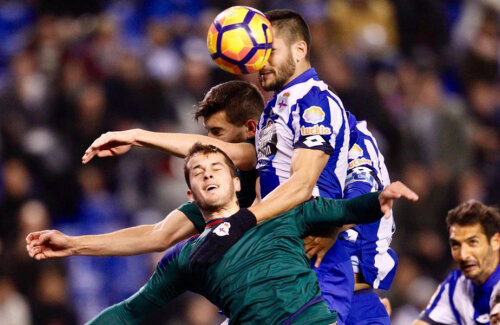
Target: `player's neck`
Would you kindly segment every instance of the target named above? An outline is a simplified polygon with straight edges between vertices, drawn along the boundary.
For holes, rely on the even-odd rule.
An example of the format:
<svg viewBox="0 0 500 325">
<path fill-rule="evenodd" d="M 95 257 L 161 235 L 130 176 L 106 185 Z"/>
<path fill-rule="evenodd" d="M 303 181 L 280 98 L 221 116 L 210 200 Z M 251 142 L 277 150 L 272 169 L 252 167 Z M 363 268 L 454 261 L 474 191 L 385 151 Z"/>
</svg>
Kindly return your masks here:
<svg viewBox="0 0 500 325">
<path fill-rule="evenodd" d="M 239 205 L 235 202 L 231 202 L 214 211 L 210 211 L 202 209 L 200 209 L 205 220 L 207 222 L 214 219 L 224 218 L 228 218 L 229 217 L 240 210 L 240 209 Z"/>
<path fill-rule="evenodd" d="M 296 68 L 294 74 L 290 77 L 285 85 L 285 86 L 294 80 L 305 72 L 311 68 L 311 64 L 308 62 L 304 60 L 297 63 Z"/>
</svg>

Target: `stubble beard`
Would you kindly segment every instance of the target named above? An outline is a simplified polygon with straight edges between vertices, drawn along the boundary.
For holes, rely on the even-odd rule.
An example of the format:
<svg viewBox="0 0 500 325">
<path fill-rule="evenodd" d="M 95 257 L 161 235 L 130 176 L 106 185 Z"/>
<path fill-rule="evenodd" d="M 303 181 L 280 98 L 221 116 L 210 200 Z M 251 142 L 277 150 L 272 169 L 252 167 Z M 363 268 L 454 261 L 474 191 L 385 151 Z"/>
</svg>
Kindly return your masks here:
<svg viewBox="0 0 500 325">
<path fill-rule="evenodd" d="M 293 59 L 291 54 L 289 52 L 286 62 L 280 66 L 276 69 L 273 69 L 276 77 L 275 81 L 269 85 L 266 86 L 262 85 L 262 88 L 267 91 L 277 91 L 281 90 L 293 75 L 296 69 L 296 64 Z"/>
</svg>

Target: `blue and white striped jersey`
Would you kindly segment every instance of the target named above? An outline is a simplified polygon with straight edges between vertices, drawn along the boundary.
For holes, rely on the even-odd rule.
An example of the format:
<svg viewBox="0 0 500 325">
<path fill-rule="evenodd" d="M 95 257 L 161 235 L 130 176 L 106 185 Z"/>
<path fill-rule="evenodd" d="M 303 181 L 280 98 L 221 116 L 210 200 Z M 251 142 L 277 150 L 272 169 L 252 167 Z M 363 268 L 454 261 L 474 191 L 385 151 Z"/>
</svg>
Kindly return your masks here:
<svg viewBox="0 0 500 325">
<path fill-rule="evenodd" d="M 350 256 L 355 273 L 362 273 L 366 282 L 376 289 L 389 289 L 395 274 L 398 260 L 397 255 L 389 246 L 396 227 L 392 214 L 389 219 L 383 218 L 376 222 L 364 225 L 358 225 L 342 233 L 340 238 Z M 348 155 L 348 168 L 344 194 L 344 198 L 351 198 L 367 193 L 381 190 L 390 183 L 388 172 L 384 162 L 384 156 L 379 152 L 375 138 L 368 130 L 365 121 L 357 121 L 352 114 L 348 114 L 350 129 L 350 147 Z"/>
<path fill-rule="evenodd" d="M 274 96 L 266 105 L 258 125 L 256 134 L 257 166 L 261 197 L 263 198 L 282 183 L 289 179 L 293 152 L 295 148 L 305 148 L 325 151 L 330 157 L 315 186 L 312 195 L 330 198 L 342 198 L 347 169 L 347 160 L 349 141 L 349 129 L 346 113 L 340 100 L 317 75 L 315 70 L 311 68 L 293 80 Z M 338 323 L 343 324 L 349 312 L 354 286 L 354 277 L 349 258 L 342 244 L 338 240 L 327 253 L 319 268 L 315 269 L 323 296 L 330 309 L 337 311 L 339 316 Z"/>
<path fill-rule="evenodd" d="M 500 268 L 498 265 L 496 269 L 482 285 L 477 286 L 469 279 L 464 276 L 459 269 L 454 271 L 439 285 L 437 290 L 431 299 L 427 307 L 420 315 L 420 319 L 431 324 L 456 324 L 460 325 L 489 324 L 489 314 L 490 306 L 500 286 Z"/>
<path fill-rule="evenodd" d="M 270 192 L 290 177 L 290 168 L 294 148 L 305 148 L 324 151 L 330 155 L 330 159 L 320 176 L 312 195 L 330 198 L 342 198 L 347 168 L 347 159 L 349 140 L 349 131 L 346 113 L 339 98 L 328 89 L 328 85 L 319 79 L 314 69 L 311 68 L 296 78 L 275 95 L 267 104 L 260 119 L 256 135 L 256 146 L 258 158 L 257 167 L 260 178 L 261 197 L 265 197 Z"/>
</svg>

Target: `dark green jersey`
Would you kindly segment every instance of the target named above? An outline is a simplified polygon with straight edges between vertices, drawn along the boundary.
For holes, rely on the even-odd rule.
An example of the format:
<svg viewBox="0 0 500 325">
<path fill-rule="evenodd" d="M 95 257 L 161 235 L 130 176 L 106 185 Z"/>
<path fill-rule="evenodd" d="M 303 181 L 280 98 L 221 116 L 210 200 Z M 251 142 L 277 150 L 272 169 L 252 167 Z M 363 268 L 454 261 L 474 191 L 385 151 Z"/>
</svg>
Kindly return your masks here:
<svg viewBox="0 0 500 325">
<path fill-rule="evenodd" d="M 179 244 L 170 250 L 158 265 L 155 273 L 145 286 L 136 294 L 122 303 L 109 308 L 92 321 L 91 324 L 118 324 L 120 319 L 123 324 L 135 324 L 148 313 L 162 306 L 172 298 L 187 290 L 202 294 L 221 309 L 230 319 L 230 324 L 279 324 L 290 319 L 293 315 L 300 311 L 292 324 L 330 324 L 336 321 L 336 314 L 330 312 L 326 303 L 320 299 L 321 294 L 315 273 L 310 267 L 310 263 L 304 251 L 302 237 L 325 227 L 340 226 L 344 224 L 373 222 L 381 217 L 378 201 L 378 193 L 371 193 L 349 200 L 335 200 L 319 198 L 307 202 L 284 214 L 259 224 L 247 232 L 218 262 L 203 270 L 194 270 L 189 263 L 189 255 L 203 239 L 211 227 L 218 227 L 217 220 L 212 220 L 200 236 Z"/>
<path fill-rule="evenodd" d="M 241 190 L 237 192 L 237 196 L 240 207 L 245 208 L 251 206 L 256 196 L 255 188 L 257 176 L 257 172 L 254 168 L 253 170 L 245 171 L 238 170 L 237 173 L 241 183 Z M 195 226 L 199 233 L 202 233 L 205 227 L 205 221 L 198 207 L 195 203 L 187 202 L 176 208 L 185 214 L 188 218 Z M 255 145 L 255 140 L 256 139 L 252 138 L 244 141 Z"/>
</svg>

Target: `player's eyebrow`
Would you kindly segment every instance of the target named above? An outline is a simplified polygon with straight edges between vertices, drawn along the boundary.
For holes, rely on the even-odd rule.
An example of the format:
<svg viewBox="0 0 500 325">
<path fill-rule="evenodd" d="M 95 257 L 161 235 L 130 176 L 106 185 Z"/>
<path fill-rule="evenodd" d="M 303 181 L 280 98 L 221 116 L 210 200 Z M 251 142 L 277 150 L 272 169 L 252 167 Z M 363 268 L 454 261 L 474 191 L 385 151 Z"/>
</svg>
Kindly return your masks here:
<svg viewBox="0 0 500 325">
<path fill-rule="evenodd" d="M 476 235 L 472 235 L 472 236 L 466 238 L 460 241 L 456 239 L 449 239 L 450 244 L 459 244 L 459 243 L 468 241 L 473 239 L 477 239 L 480 238 Z"/>
<path fill-rule="evenodd" d="M 220 166 L 218 165 L 222 166 L 224 165 L 220 162 L 215 162 L 211 164 L 212 168 L 214 166 Z"/>
</svg>

